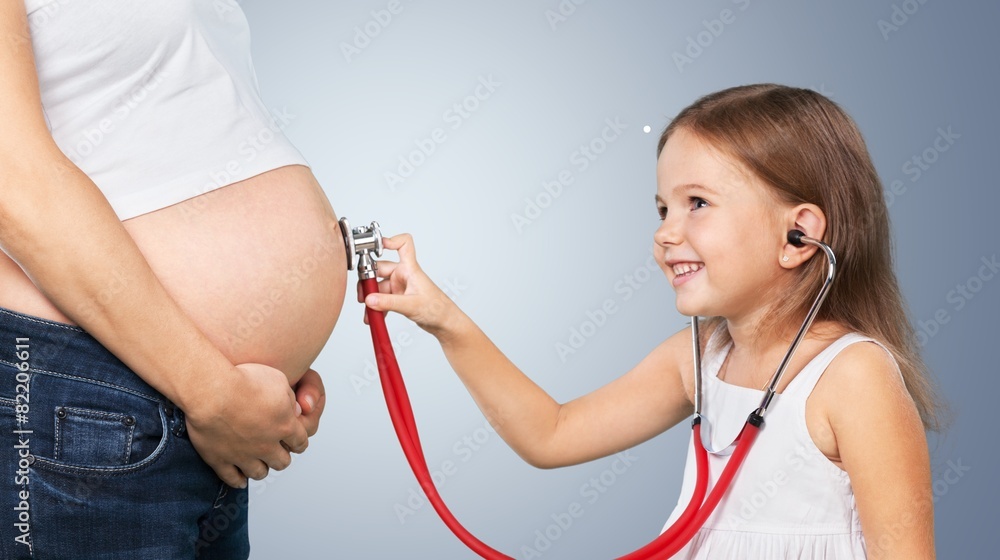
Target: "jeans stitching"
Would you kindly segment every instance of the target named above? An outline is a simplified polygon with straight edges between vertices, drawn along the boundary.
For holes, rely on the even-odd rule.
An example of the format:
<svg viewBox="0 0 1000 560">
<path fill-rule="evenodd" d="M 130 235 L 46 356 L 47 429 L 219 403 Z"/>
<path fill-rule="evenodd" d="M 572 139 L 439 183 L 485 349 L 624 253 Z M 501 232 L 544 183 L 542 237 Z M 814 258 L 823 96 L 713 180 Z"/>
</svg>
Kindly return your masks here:
<svg viewBox="0 0 1000 560">
<path fill-rule="evenodd" d="M 84 382 L 122 391 L 155 402 L 162 402 L 161 398 L 122 386 L 111 383 L 74 375 L 54 371 L 35 368 L 29 368 L 29 372 L 45 374 L 73 381 Z M 0 358 L 0 364 L 9 365 L 15 367 L 15 365 Z M 137 376 L 139 375 L 132 373 Z"/>
<path fill-rule="evenodd" d="M 135 425 L 130 426 L 123 423 L 123 420 L 129 415 L 122 413 L 114 413 L 82 408 L 60 406 L 55 409 L 56 412 L 54 437 L 55 445 L 52 459 L 57 461 L 61 460 L 61 451 L 62 449 L 60 436 L 64 418 L 57 416 L 60 409 L 73 412 L 75 416 L 86 418 L 112 421 L 122 423 L 126 430 L 126 442 L 123 453 L 122 464 L 127 464 L 130 457 L 131 449 L 131 444 L 134 434 Z"/>
<path fill-rule="evenodd" d="M 223 483 L 220 485 L 220 489 L 212 509 L 216 509 L 222 506 L 223 499 L 227 496 L 229 487 L 227 484 Z"/>
<path fill-rule="evenodd" d="M 124 451 L 123 464 L 128 464 L 130 460 L 131 452 L 131 447 L 134 435 L 135 425 L 128 426 L 128 428 L 125 449 Z"/>
<path fill-rule="evenodd" d="M 111 477 L 131 474 L 150 466 L 165 452 L 169 439 L 169 432 L 164 412 L 161 405 L 159 409 L 162 428 L 162 435 L 158 446 L 150 456 L 137 463 L 122 467 L 91 467 L 68 465 L 44 458 L 35 456 L 33 464 L 35 468 L 41 466 L 43 470 L 59 472 L 66 474 L 79 474 L 83 473 Z"/>
<path fill-rule="evenodd" d="M 86 331 L 80 327 L 63 323 L 35 317 L 15 312 L 5 309 L 0 309 L 0 314 L 7 315 L 17 320 L 22 320 L 44 325 L 56 327 L 81 333 L 86 333 Z"/>
<path fill-rule="evenodd" d="M 61 422 L 58 421 L 58 415 L 56 417 L 53 436 L 54 440 L 53 459 L 57 461 L 61 459 Z M 58 414 L 58 406 L 56 409 L 56 414 Z"/>
</svg>

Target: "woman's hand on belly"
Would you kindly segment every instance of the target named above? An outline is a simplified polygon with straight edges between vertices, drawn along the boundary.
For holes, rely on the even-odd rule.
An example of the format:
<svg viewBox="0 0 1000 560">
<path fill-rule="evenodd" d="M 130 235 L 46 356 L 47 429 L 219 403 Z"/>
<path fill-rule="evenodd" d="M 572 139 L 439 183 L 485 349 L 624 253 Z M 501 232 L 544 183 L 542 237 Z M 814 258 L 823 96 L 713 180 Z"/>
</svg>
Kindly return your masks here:
<svg viewBox="0 0 1000 560">
<path fill-rule="evenodd" d="M 325 408 L 326 398 L 324 385 L 320 376 L 315 370 L 309 369 L 294 386 L 296 400 L 301 408 L 301 415 L 300 419 L 307 432 L 308 436 L 312 437 L 318 430 L 320 418 Z"/>
<path fill-rule="evenodd" d="M 234 367 L 231 375 L 213 377 L 205 380 L 206 389 L 200 389 L 203 397 L 192 403 L 185 412 L 190 440 L 204 461 L 213 468 L 223 481 L 234 487 L 245 487 L 247 477 L 259 480 L 266 477 L 270 468 L 281 471 L 291 463 L 289 451 L 301 454 L 308 445 L 308 436 L 294 392 L 288 384 L 287 376 L 279 370 L 262 364 L 241 364 Z"/>
</svg>

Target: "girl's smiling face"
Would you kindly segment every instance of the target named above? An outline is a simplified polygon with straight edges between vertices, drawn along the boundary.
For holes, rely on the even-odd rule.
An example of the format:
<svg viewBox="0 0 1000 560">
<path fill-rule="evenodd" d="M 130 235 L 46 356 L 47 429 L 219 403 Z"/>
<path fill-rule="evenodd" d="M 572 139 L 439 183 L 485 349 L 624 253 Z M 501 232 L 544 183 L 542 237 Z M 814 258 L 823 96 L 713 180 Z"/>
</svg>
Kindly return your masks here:
<svg viewBox="0 0 1000 560">
<path fill-rule="evenodd" d="M 786 241 L 786 219 L 791 206 L 778 201 L 765 184 L 732 158 L 716 149 L 688 130 L 680 127 L 670 136 L 658 159 L 656 202 L 662 223 L 654 234 L 655 252 L 658 263 L 675 289 L 677 310 L 684 315 L 721 316 L 733 321 L 749 318 L 780 296 L 785 279 L 780 261 Z"/>
</svg>

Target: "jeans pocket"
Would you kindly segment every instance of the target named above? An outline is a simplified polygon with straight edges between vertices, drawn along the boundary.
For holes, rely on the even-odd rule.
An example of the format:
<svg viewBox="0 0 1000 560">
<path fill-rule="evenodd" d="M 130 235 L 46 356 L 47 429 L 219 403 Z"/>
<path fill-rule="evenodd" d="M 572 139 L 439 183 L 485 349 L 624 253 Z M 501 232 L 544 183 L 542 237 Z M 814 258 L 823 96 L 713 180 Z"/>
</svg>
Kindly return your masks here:
<svg viewBox="0 0 1000 560">
<path fill-rule="evenodd" d="M 128 464 L 131 454 L 131 446 L 136 424 L 135 417 L 128 414 L 64 406 L 56 408 L 54 413 L 55 430 L 53 459 L 75 464 L 115 466 Z"/>
<path fill-rule="evenodd" d="M 119 475 L 144 468 L 156 460 L 165 447 L 169 434 L 165 409 L 162 402 L 126 389 L 60 374 L 33 373 L 31 377 L 31 397 L 32 411 L 39 411 L 31 419 L 34 438 L 32 445 L 33 466 L 37 469 L 83 474 L 90 476 Z"/>
</svg>

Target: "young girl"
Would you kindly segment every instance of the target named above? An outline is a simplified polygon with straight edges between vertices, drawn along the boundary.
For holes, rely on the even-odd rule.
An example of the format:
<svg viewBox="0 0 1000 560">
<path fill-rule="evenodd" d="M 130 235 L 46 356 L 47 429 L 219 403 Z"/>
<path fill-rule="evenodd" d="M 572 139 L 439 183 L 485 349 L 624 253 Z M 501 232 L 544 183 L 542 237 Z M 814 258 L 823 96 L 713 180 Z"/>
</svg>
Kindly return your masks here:
<svg viewBox="0 0 1000 560">
<path fill-rule="evenodd" d="M 828 243 L 838 257 L 838 276 L 824 305 L 781 380 L 756 443 L 728 493 L 707 522 L 676 558 L 934 558 L 932 501 L 929 460 L 924 430 L 935 427 L 935 404 L 902 303 L 891 260 L 888 217 L 879 180 L 856 125 L 835 103 L 813 91 L 774 85 L 754 85 L 729 89 L 704 97 L 682 111 L 663 132 L 658 148 L 656 204 L 662 223 L 654 235 L 656 260 L 675 290 L 677 310 L 684 315 L 707 317 L 702 330 L 705 421 L 713 449 L 723 449 L 735 438 L 787 348 L 826 276 L 826 258 L 812 246 L 797 247 L 786 240 L 792 228 Z M 400 312 L 438 338 L 449 361 L 485 414 L 506 420 L 496 430 L 524 460 L 542 469 L 570 465 L 603 457 L 638 444 L 681 422 L 693 413 L 693 357 L 687 328 L 664 341 L 632 370 L 597 391 L 560 405 L 512 364 L 420 269 L 410 236 L 386 238 L 385 247 L 398 251 L 400 263 L 380 262 L 381 291 L 364 301 L 372 309 Z M 690 448 L 682 492 L 668 526 L 686 506 L 694 487 L 695 465 Z M 711 455 L 712 483 L 729 457 Z"/>
</svg>

